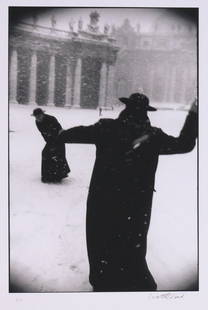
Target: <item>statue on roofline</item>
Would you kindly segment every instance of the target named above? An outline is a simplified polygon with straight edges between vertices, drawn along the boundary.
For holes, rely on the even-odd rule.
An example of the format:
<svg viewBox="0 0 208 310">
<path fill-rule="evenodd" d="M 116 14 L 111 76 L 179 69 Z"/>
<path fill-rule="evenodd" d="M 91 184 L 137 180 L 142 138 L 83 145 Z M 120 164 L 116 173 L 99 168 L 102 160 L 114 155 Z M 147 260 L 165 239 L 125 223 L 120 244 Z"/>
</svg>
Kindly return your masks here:
<svg viewBox="0 0 208 310">
<path fill-rule="evenodd" d="M 110 26 L 107 24 L 105 24 L 104 29 L 104 34 L 106 34 L 106 36 L 109 32 Z"/>
<path fill-rule="evenodd" d="M 81 18 L 80 18 L 78 22 L 78 30 L 81 31 L 82 31 L 83 27 L 83 22 Z"/>
<path fill-rule="evenodd" d="M 69 29 L 72 33 L 74 30 L 74 21 L 73 20 L 68 22 Z"/>
<path fill-rule="evenodd" d="M 51 24 L 52 28 L 55 28 L 56 24 L 56 22 L 55 15 L 52 15 L 51 18 Z"/>
<path fill-rule="evenodd" d="M 33 14 L 32 18 L 33 22 L 33 27 L 36 28 L 37 27 L 37 23 L 38 19 L 37 14 Z"/>
<path fill-rule="evenodd" d="M 99 14 L 97 11 L 93 11 L 92 13 L 91 11 L 90 18 L 90 24 L 88 25 L 88 29 L 90 32 L 97 33 L 99 32 L 99 26 L 96 24 L 98 24 L 100 15 Z"/>
<path fill-rule="evenodd" d="M 111 27 L 111 36 L 115 36 L 116 34 L 116 26 L 113 24 Z"/>
</svg>

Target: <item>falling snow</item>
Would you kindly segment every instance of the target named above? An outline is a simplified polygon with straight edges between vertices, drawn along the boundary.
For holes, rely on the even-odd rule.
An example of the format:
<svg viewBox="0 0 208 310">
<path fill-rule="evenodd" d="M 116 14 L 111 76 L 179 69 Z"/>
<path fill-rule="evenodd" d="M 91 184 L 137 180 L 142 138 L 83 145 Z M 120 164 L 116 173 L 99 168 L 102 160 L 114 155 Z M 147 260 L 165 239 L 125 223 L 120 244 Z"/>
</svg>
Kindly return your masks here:
<svg viewBox="0 0 208 310">
<path fill-rule="evenodd" d="M 90 178 L 95 157 L 95 147 L 91 145 L 66 145 L 67 157 L 71 170 L 68 178 L 63 180 L 62 184 L 44 184 L 40 182 L 41 152 L 45 144 L 35 125 L 34 119 L 30 116 L 33 106 L 11 105 L 10 110 L 10 259 L 11 282 L 19 284 L 26 291 L 40 292 L 91 291 L 92 289 L 88 281 L 88 275 L 89 271 L 85 235 L 86 202 Z M 191 153 L 179 155 L 161 156 L 157 170 L 155 187 L 157 191 L 154 195 L 148 242 L 147 255 L 148 266 L 157 282 L 159 290 L 166 290 L 183 289 L 188 281 L 193 280 L 196 275 L 197 261 L 197 214 L 196 191 L 196 147 Z M 87 125 L 96 122 L 99 118 L 99 112 L 95 110 L 74 110 L 51 107 L 45 107 L 46 112 L 56 117 L 65 129 L 80 124 Z M 152 124 L 161 128 L 169 134 L 177 135 L 182 127 L 186 114 L 179 111 L 158 111 L 155 115 L 150 114 Z M 103 111 L 102 117 L 116 117 L 120 111 L 115 109 L 114 111 Z"/>
</svg>

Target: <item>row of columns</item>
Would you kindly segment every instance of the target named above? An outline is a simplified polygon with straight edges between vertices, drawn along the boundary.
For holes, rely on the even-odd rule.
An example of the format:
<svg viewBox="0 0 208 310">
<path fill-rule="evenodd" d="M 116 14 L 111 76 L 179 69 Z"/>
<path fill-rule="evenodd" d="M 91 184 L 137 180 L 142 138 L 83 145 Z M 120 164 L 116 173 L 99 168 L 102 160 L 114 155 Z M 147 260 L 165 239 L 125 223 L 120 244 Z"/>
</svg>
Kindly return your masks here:
<svg viewBox="0 0 208 310">
<path fill-rule="evenodd" d="M 81 88 L 81 76 L 82 66 L 82 62 L 81 58 L 78 58 L 76 62 L 75 70 L 74 83 L 74 106 L 77 108 L 81 107 L 80 106 Z"/>
<path fill-rule="evenodd" d="M 115 87 L 114 89 L 115 72 L 115 67 L 113 65 L 109 65 L 108 68 L 107 82 L 106 97 L 106 106 L 113 106 L 113 101 L 115 97 L 114 91 Z"/>
<path fill-rule="evenodd" d="M 168 64 L 164 64 L 163 68 L 163 72 L 159 72 L 161 73 L 161 77 L 163 77 L 163 84 L 161 89 L 159 90 L 162 92 L 161 97 L 161 101 L 166 102 L 174 102 L 176 101 L 175 97 L 177 92 L 178 92 L 178 101 L 182 103 L 186 103 L 187 101 L 187 91 L 190 84 L 190 80 L 196 80 L 196 76 L 192 75 L 191 77 L 189 68 L 184 68 L 184 69 L 181 73 L 181 74 L 177 71 L 177 67 L 173 65 L 174 66 L 169 66 Z M 158 67 L 150 69 L 148 83 L 149 84 L 148 89 L 149 96 L 154 99 L 154 95 L 157 90 L 154 85 L 156 80 L 157 74 L 157 69 L 160 70 L 160 69 L 156 68 Z M 193 92 L 194 94 L 194 89 Z"/>
<path fill-rule="evenodd" d="M 37 76 L 37 56 L 36 52 L 33 52 L 31 59 L 30 75 L 29 90 L 29 103 L 32 104 L 36 104 L 36 94 Z"/>
<path fill-rule="evenodd" d="M 106 63 L 102 63 L 101 72 L 100 85 L 99 102 L 99 106 L 102 107 L 112 107 L 113 105 L 113 101 L 115 96 L 114 91 L 114 83 L 115 67 L 112 65 L 107 65 Z"/>
<path fill-rule="evenodd" d="M 80 107 L 81 89 L 82 62 L 81 57 L 77 59 L 75 66 L 74 75 L 74 84 L 72 90 L 72 82 L 73 78 L 70 63 L 67 63 L 66 89 L 65 106 L 72 106 L 78 108 Z M 101 107 L 112 106 L 113 102 L 112 102 L 114 95 L 114 89 L 113 85 L 114 79 L 114 65 L 107 65 L 104 61 L 101 67 L 100 77 L 99 98 L 98 106 Z M 18 57 L 17 50 L 13 49 L 11 54 L 10 67 L 9 77 L 10 101 L 12 103 L 17 103 L 18 71 Z M 31 57 L 30 73 L 29 88 L 29 100 L 28 104 L 36 105 L 37 77 L 37 54 L 35 50 Z M 49 71 L 48 96 L 47 105 L 55 105 L 55 65 L 56 60 L 54 54 L 50 55 L 49 67 Z M 72 91 L 73 93 L 73 103 L 72 100 Z"/>
<path fill-rule="evenodd" d="M 11 103 L 17 103 L 17 79 L 18 65 L 17 56 L 17 52 L 16 50 L 12 50 L 10 62 L 9 82 L 10 97 L 9 99 Z"/>
<path fill-rule="evenodd" d="M 49 66 L 49 81 L 48 90 L 49 88 L 48 97 L 48 105 L 54 105 L 55 86 L 55 56 L 53 53 L 50 57 Z"/>
</svg>

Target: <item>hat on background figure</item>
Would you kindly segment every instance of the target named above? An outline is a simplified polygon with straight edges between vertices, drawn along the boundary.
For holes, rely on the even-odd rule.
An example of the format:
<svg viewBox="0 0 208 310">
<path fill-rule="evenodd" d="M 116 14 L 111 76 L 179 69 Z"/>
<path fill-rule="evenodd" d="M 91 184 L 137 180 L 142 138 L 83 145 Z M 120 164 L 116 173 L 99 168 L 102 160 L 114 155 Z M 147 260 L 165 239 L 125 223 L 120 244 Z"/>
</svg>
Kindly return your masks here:
<svg viewBox="0 0 208 310">
<path fill-rule="evenodd" d="M 34 109 L 32 114 L 30 115 L 32 116 L 36 116 L 42 114 L 44 114 L 45 111 L 40 108 L 35 108 L 37 109 Z"/>
</svg>

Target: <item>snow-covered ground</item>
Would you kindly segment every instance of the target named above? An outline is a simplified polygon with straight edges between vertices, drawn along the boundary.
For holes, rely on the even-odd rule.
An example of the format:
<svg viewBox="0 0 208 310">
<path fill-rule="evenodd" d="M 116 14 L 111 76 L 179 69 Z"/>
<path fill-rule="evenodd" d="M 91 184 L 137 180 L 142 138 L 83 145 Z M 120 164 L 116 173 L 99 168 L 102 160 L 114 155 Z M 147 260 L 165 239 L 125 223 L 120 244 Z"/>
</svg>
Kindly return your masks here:
<svg viewBox="0 0 208 310">
<path fill-rule="evenodd" d="M 60 184 L 44 184 L 40 182 L 41 151 L 45 143 L 35 125 L 34 118 L 30 116 L 33 106 L 10 105 L 10 244 L 10 279 L 13 287 L 25 292 L 58 292 L 91 291 L 91 287 L 88 281 L 88 263 L 85 236 L 85 225 L 86 203 L 89 183 L 95 157 L 95 149 L 94 145 L 70 144 L 66 145 L 67 157 L 71 170 L 69 177 Z M 159 290 L 184 290 L 195 281 L 197 273 L 197 152 L 196 148 L 188 154 L 164 156 L 160 157 L 157 173 L 151 223 L 148 238 L 148 252 L 147 256 L 149 267 L 157 282 Z M 92 110 L 80 110 L 50 107 L 45 107 L 46 112 L 57 117 L 64 129 L 77 125 L 87 125 L 96 122 L 99 118 L 98 111 Z M 166 132 L 177 136 L 184 122 L 186 112 L 176 111 L 158 111 L 149 115 L 153 125 L 160 127 Z M 102 117 L 117 117 L 119 110 L 103 111 Z"/>
</svg>

